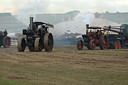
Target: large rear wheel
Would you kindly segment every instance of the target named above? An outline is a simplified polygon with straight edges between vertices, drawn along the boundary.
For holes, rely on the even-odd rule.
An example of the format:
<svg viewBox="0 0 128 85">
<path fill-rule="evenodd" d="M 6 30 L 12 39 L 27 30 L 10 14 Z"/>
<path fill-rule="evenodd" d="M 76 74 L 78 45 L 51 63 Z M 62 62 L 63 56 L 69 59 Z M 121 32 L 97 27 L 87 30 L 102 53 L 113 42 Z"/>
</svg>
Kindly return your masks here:
<svg viewBox="0 0 128 85">
<path fill-rule="evenodd" d="M 24 52 L 26 45 L 25 39 L 24 38 L 20 38 L 17 43 L 17 47 L 19 52 Z"/>
<path fill-rule="evenodd" d="M 83 48 L 83 44 L 82 40 L 79 40 L 77 43 L 77 48 L 78 50 L 82 50 Z"/>
<path fill-rule="evenodd" d="M 9 48 L 11 45 L 11 38 L 7 36 L 6 35 L 3 39 L 3 44 L 4 48 Z"/>
<path fill-rule="evenodd" d="M 43 43 L 41 39 L 40 38 L 36 38 L 35 41 L 34 48 L 35 46 L 35 51 L 37 52 L 42 51 L 43 45 Z"/>
<path fill-rule="evenodd" d="M 45 51 L 50 52 L 48 51 L 52 51 L 53 47 L 53 43 L 54 43 L 52 34 L 50 33 L 45 33 L 44 38 L 44 47 Z"/>
</svg>

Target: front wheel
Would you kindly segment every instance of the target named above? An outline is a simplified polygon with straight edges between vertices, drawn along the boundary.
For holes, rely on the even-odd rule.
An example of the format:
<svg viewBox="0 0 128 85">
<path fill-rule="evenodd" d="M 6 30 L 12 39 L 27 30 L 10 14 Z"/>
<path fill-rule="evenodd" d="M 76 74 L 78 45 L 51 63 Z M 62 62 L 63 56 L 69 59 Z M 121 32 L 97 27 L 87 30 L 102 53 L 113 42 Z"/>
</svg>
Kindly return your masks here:
<svg viewBox="0 0 128 85">
<path fill-rule="evenodd" d="M 26 47 L 26 43 L 24 38 L 20 38 L 17 43 L 17 47 L 19 52 L 24 52 L 24 51 Z"/>
<path fill-rule="evenodd" d="M 49 52 L 52 51 L 53 47 L 53 43 L 54 43 L 52 34 L 50 33 L 45 33 L 44 38 L 44 42 L 43 40 L 44 44 L 44 47 L 45 51 Z"/>
<path fill-rule="evenodd" d="M 77 43 L 77 48 L 78 50 L 82 50 L 83 48 L 83 44 L 82 40 L 79 40 Z"/>
<path fill-rule="evenodd" d="M 42 51 L 43 43 L 41 39 L 40 38 L 36 38 L 35 41 L 34 48 L 35 46 L 35 51 L 40 52 L 38 51 Z"/>
</svg>

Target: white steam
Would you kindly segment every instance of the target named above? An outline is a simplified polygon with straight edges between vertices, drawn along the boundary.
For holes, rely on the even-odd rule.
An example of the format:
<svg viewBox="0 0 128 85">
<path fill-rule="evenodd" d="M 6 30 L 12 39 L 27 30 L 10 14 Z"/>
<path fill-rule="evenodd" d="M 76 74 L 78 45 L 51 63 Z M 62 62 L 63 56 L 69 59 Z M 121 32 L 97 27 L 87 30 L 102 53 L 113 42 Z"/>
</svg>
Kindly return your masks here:
<svg viewBox="0 0 128 85">
<path fill-rule="evenodd" d="M 95 14 L 90 13 L 86 13 L 82 14 L 80 13 L 73 19 L 78 22 L 82 22 L 86 24 L 90 24 L 93 19 L 95 18 L 94 15 Z"/>
<path fill-rule="evenodd" d="M 94 18 L 94 14 L 88 13 L 83 13 L 85 14 L 80 13 L 77 15 L 76 16 L 74 19 L 74 20 L 66 22 L 62 22 L 58 24 L 55 25 L 55 29 L 52 29 L 53 34 L 56 35 L 62 35 L 68 31 L 66 30 L 70 30 L 70 33 L 76 33 L 85 34 L 86 32 L 86 24 L 90 24 L 91 22 L 91 20 L 92 22 Z"/>
</svg>

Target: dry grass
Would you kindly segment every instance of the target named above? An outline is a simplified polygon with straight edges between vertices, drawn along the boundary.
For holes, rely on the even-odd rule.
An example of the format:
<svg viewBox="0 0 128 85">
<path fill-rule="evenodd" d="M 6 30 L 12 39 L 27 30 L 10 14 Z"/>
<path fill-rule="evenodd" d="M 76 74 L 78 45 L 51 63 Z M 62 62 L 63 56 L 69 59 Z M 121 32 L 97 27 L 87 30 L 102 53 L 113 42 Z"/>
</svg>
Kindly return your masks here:
<svg viewBox="0 0 128 85">
<path fill-rule="evenodd" d="M 13 47 L 5 49 L 4 48 L 0 48 L 0 78 L 8 79 L 8 80 L 24 82 L 29 84 L 40 85 L 128 85 L 128 49 L 112 50 L 98 50 L 100 49 L 94 50 L 87 50 L 85 49 L 81 51 L 78 51 L 75 46 L 57 46 L 59 47 L 55 47 L 54 52 L 49 52 L 51 53 L 45 52 L 30 52 L 27 50 L 24 52 L 17 52 L 17 48 Z"/>
</svg>

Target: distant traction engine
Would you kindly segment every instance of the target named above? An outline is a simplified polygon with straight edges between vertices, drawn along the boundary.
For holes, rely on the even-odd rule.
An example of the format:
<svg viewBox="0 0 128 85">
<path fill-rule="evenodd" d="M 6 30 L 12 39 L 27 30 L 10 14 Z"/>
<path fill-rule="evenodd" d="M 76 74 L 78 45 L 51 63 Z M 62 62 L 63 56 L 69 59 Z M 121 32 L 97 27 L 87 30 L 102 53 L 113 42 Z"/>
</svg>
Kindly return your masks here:
<svg viewBox="0 0 128 85">
<path fill-rule="evenodd" d="M 11 39 L 8 35 L 7 37 L 7 31 L 2 32 L 1 30 L 0 35 L 0 47 L 3 45 L 4 48 L 9 48 L 11 45 Z"/>
</svg>

